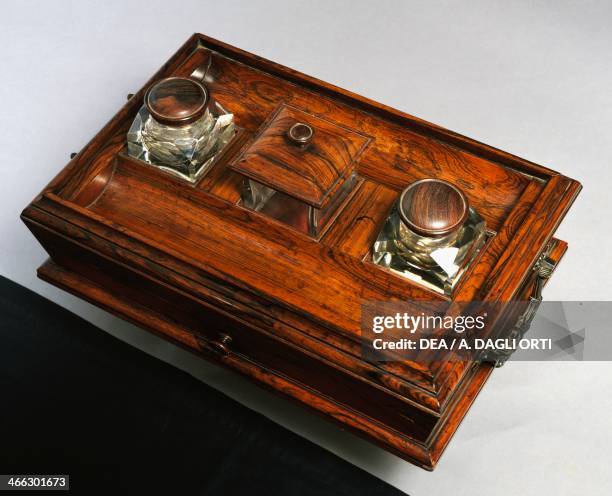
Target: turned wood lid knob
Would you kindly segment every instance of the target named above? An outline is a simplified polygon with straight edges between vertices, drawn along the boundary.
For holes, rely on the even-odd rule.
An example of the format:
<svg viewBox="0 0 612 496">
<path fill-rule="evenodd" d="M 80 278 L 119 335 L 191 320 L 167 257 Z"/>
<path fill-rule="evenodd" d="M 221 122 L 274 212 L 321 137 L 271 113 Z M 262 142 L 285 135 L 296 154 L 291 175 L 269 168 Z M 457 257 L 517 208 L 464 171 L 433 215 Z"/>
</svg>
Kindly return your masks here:
<svg viewBox="0 0 612 496">
<path fill-rule="evenodd" d="M 410 184 L 401 194 L 399 204 L 399 212 L 402 220 L 408 228 L 420 235 L 428 237 L 439 237 L 447 235 L 455 231 L 461 227 L 467 218 L 469 210 L 468 200 L 461 190 L 446 181 L 435 179 L 424 179 Z"/>
<path fill-rule="evenodd" d="M 208 91 L 202 84 L 192 79 L 183 77 L 170 77 L 161 80 L 154 84 L 147 92 L 145 98 L 145 105 L 154 119 L 164 124 L 179 126 L 194 122 L 204 114 L 208 100 Z"/>
</svg>

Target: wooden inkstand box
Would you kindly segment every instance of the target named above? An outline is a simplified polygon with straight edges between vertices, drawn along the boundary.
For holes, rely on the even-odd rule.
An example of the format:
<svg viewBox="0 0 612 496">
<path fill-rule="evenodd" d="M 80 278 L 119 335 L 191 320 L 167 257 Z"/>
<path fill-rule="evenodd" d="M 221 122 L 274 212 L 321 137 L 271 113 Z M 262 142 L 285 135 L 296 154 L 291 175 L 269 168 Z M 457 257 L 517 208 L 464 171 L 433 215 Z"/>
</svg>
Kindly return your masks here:
<svg viewBox="0 0 612 496">
<path fill-rule="evenodd" d="M 441 356 L 427 367 L 416 361 L 376 362 L 363 358 L 361 338 L 361 310 L 366 301 L 526 301 L 525 314 L 499 315 L 497 332 L 525 333 L 544 284 L 568 246 L 552 236 L 580 190 L 579 183 L 560 174 L 207 37 L 194 34 L 151 79 L 69 163 L 21 215 L 51 258 L 37 270 L 43 279 L 202 356 L 233 369 L 288 398 L 292 398 L 347 429 L 424 468 L 432 469 L 496 363 L 482 360 L 452 361 Z"/>
</svg>

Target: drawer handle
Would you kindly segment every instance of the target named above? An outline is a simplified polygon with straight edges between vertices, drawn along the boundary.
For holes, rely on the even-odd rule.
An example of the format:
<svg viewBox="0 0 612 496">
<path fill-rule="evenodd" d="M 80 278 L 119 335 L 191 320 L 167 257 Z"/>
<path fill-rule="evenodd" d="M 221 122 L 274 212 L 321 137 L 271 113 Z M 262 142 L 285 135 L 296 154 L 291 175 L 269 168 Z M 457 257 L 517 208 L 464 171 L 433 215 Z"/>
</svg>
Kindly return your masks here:
<svg viewBox="0 0 612 496">
<path fill-rule="evenodd" d="M 230 352 L 229 345 L 232 341 L 232 336 L 223 333 L 219 335 L 219 339 L 207 341 L 206 344 L 209 349 L 218 354 L 224 355 L 228 355 Z"/>
</svg>

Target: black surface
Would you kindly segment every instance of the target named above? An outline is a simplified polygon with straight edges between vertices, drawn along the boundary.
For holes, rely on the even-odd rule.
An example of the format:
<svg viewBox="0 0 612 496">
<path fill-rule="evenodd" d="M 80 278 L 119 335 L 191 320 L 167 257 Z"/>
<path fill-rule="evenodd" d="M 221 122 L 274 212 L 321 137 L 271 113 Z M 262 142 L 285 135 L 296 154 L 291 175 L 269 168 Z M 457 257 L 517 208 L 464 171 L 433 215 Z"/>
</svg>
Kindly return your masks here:
<svg viewBox="0 0 612 496">
<path fill-rule="evenodd" d="M 58 473 L 71 475 L 71 494 L 117 494 L 120 490 L 164 492 L 168 494 L 323 495 L 399 495 L 403 493 L 203 384 L 191 376 L 123 343 L 55 304 L 0 276 L 0 473 Z"/>
</svg>

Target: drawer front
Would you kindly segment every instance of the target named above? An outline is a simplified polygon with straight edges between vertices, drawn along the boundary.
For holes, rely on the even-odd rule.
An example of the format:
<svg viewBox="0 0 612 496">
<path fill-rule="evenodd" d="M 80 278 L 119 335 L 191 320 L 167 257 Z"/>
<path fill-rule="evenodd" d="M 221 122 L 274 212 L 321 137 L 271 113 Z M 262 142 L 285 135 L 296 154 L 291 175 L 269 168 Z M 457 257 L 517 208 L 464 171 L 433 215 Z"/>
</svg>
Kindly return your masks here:
<svg viewBox="0 0 612 496">
<path fill-rule="evenodd" d="M 304 385 L 333 400 L 350 407 L 403 433 L 421 441 L 425 440 L 435 425 L 437 417 L 406 404 L 391 394 L 364 381 L 338 368 L 310 353 L 272 335 L 265 331 L 227 317 L 222 327 L 211 327 L 208 322 L 203 330 L 197 332 L 203 353 L 229 365 L 235 360 L 250 362 Z"/>
<path fill-rule="evenodd" d="M 439 418 L 431 413 L 406 402 L 401 398 L 293 344 L 279 338 L 265 329 L 256 327 L 205 302 L 194 298 L 94 252 L 36 224 L 29 224 L 30 228 L 57 264 L 120 296 L 122 302 L 144 308 L 151 318 L 171 322 L 171 331 L 161 330 L 165 336 L 177 341 L 177 336 L 192 335 L 194 339 L 178 339 L 209 359 L 232 367 L 237 361 L 261 368 L 309 388 L 326 397 L 420 442 L 425 442 Z M 328 346 L 320 341 L 318 346 Z"/>
</svg>

